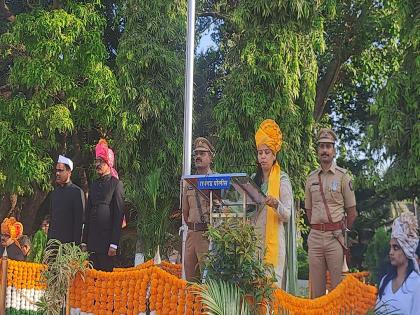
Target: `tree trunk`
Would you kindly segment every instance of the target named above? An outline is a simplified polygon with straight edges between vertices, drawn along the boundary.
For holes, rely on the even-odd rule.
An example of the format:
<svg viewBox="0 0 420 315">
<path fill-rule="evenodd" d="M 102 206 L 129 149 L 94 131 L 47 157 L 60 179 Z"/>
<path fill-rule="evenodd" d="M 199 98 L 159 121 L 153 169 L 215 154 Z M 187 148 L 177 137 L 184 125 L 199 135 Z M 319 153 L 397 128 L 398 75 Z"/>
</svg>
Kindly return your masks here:
<svg viewBox="0 0 420 315">
<path fill-rule="evenodd" d="M 11 207 L 11 205 L 10 194 L 6 193 L 7 194 L 2 195 L 0 199 L 0 215 L 2 221 L 7 215 L 8 214 Z"/>
<path fill-rule="evenodd" d="M 11 22 L 15 21 L 15 17 L 11 11 L 8 8 L 5 2 L 5 0 L 0 0 L 0 18 L 7 20 L 10 22 Z"/>
<path fill-rule="evenodd" d="M 39 216 L 39 212 L 46 212 L 43 214 L 47 214 L 47 210 L 43 204 L 49 192 L 42 191 L 36 187 L 33 194 L 29 196 L 19 196 L 16 194 L 11 194 L 7 193 L 2 196 L 0 200 L 0 216 L 2 221 L 4 218 L 12 215 L 23 224 L 24 228 L 24 234 L 30 235 L 37 230 L 39 226 L 44 215 Z"/>
<path fill-rule="evenodd" d="M 53 0 L 53 9 L 60 9 L 62 6 L 61 2 L 59 1 L 61 0 Z"/>
<path fill-rule="evenodd" d="M 316 98 L 314 112 L 314 118 L 316 122 L 319 122 L 323 114 L 325 109 L 325 105 L 329 95 L 333 87 L 337 80 L 343 61 L 340 55 L 337 55 L 330 63 L 327 68 L 325 75 L 320 79 L 317 85 Z"/>
<path fill-rule="evenodd" d="M 78 165 L 80 180 L 81 180 L 80 187 L 84 192 L 87 198 L 87 196 L 89 187 L 88 186 L 88 181 L 86 171 L 86 169 L 83 162 L 84 162 L 83 153 L 81 149 L 80 140 L 78 133 L 75 131 L 72 136 L 72 140 L 75 153 L 73 160 L 76 165 Z"/>
<path fill-rule="evenodd" d="M 30 196 L 25 197 L 21 197 L 22 202 L 19 207 L 20 209 L 20 220 L 24 227 L 24 234 L 30 235 L 38 229 L 41 222 L 46 213 L 48 215 L 48 210 L 44 202 L 47 196 L 48 196 L 48 192 L 43 191 L 36 187 L 33 194 Z M 38 213 L 42 212 L 41 215 Z"/>
</svg>

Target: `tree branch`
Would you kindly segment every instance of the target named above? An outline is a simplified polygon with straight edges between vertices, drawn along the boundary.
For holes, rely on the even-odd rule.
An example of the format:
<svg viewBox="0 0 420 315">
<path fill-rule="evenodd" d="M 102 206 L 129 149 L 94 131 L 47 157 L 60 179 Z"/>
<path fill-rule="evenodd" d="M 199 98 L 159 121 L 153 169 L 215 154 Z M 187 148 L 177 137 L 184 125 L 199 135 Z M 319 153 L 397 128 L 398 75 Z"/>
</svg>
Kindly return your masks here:
<svg viewBox="0 0 420 315">
<path fill-rule="evenodd" d="M 12 95 L 11 87 L 7 84 L 6 85 L 0 86 L 0 96 L 6 99 L 9 99 Z"/>
<path fill-rule="evenodd" d="M 351 15 L 346 16 L 344 20 L 341 24 L 341 31 L 337 33 L 344 35 L 337 38 L 337 41 L 332 43 L 332 49 L 335 56 L 331 60 L 323 77 L 317 83 L 316 97 L 314 111 L 313 115 L 316 122 L 320 120 L 325 110 L 325 105 L 330 93 L 339 79 L 339 75 L 343 65 L 350 57 L 358 55 L 365 49 L 367 48 L 373 38 L 372 38 L 366 42 L 366 38 L 362 43 L 363 36 L 362 32 L 366 22 L 369 18 L 368 15 L 370 11 L 375 9 L 369 4 L 368 7 L 364 8 L 359 16 Z"/>
<path fill-rule="evenodd" d="M 197 15 L 199 17 L 212 17 L 214 19 L 224 19 L 224 17 L 218 13 L 216 12 L 202 12 Z"/>
<path fill-rule="evenodd" d="M 53 0 L 53 9 L 58 9 L 62 8 L 62 4 L 61 4 L 60 0 Z"/>
<path fill-rule="evenodd" d="M 333 59 L 327 67 L 327 70 L 325 74 L 320 80 L 317 85 L 316 94 L 315 106 L 314 111 L 314 118 L 317 123 L 320 120 L 324 112 L 325 106 L 328 96 L 330 92 L 337 80 L 343 61 L 339 55 Z"/>
<path fill-rule="evenodd" d="M 77 164 L 79 165 L 79 175 L 81 183 L 81 187 L 84 192 L 86 197 L 87 197 L 88 189 L 88 181 L 85 167 L 83 161 L 83 154 L 81 146 L 80 139 L 79 135 L 77 131 L 75 131 L 72 136 L 72 140 L 75 153 L 73 157 L 73 161 Z"/>
<path fill-rule="evenodd" d="M 15 17 L 11 11 L 9 9 L 5 2 L 5 0 L 0 0 L 0 18 L 4 19 L 10 22 L 14 22 L 16 18 Z"/>
</svg>

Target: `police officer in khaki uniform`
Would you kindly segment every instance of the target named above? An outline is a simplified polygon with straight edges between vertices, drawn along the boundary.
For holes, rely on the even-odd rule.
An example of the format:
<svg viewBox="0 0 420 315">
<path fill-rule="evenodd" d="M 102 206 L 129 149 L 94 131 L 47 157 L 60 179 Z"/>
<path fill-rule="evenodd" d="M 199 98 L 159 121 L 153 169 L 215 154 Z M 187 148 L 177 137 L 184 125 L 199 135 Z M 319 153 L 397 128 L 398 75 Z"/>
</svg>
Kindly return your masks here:
<svg viewBox="0 0 420 315">
<path fill-rule="evenodd" d="M 311 287 L 311 297 L 315 298 L 324 295 L 326 291 L 326 271 L 329 270 L 331 277 L 331 285 L 333 289 L 340 283 L 341 279 L 345 246 L 343 232 L 345 228 L 350 228 L 357 217 L 355 195 L 353 189 L 352 182 L 347 170 L 337 166 L 334 160 L 336 153 L 335 147 L 336 135 L 331 129 L 323 128 L 318 134 L 318 146 L 317 151 L 321 166 L 311 173 L 307 180 L 305 188 L 305 208 L 311 226 L 311 230 L 308 238 L 309 258 L 309 275 Z"/>
<path fill-rule="evenodd" d="M 184 219 L 188 227 L 185 249 L 184 268 L 187 282 L 201 279 L 199 269 L 201 269 L 203 257 L 207 254 L 209 246 L 209 239 L 203 235 L 207 230 L 209 222 L 209 202 L 202 196 L 189 184 L 185 183 L 186 187 L 184 187 L 182 203 L 182 208 Z M 213 173 L 210 167 L 214 154 L 214 148 L 206 138 L 200 137 L 194 141 L 194 158 L 196 173 L 202 175 Z"/>
</svg>

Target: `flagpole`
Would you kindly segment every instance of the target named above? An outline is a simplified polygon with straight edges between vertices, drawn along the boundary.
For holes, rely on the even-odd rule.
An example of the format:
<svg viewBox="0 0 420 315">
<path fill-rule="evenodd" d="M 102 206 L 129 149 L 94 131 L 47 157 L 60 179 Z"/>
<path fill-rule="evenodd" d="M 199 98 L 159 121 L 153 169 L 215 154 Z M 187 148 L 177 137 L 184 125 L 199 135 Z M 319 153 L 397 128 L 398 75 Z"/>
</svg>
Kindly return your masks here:
<svg viewBox="0 0 420 315">
<path fill-rule="evenodd" d="M 187 37 L 186 56 L 185 79 L 184 109 L 184 123 L 183 146 L 183 175 L 191 175 L 191 163 L 192 131 L 193 96 L 194 51 L 195 21 L 195 0 L 188 0 L 188 6 L 187 13 L 188 17 L 187 22 Z M 186 218 L 182 217 L 182 228 L 181 226 L 183 236 L 182 249 L 182 276 L 185 280 L 184 262 L 185 244 L 187 232 L 185 221 Z M 179 186 L 183 187 L 183 183 Z"/>
</svg>

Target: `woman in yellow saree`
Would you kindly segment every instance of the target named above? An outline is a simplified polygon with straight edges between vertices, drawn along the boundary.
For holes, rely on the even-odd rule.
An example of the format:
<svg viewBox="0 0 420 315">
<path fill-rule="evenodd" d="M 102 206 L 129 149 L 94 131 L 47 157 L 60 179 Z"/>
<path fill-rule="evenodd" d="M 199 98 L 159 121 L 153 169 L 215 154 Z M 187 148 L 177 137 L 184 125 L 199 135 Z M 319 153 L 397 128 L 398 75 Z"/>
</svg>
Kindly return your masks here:
<svg viewBox="0 0 420 315">
<path fill-rule="evenodd" d="M 282 142 L 282 134 L 280 128 L 274 120 L 268 119 L 262 122 L 255 135 L 258 161 L 257 173 L 253 176 L 256 183 L 266 195 L 265 206 L 259 208 L 253 216 L 251 220 L 262 240 L 265 251 L 264 260 L 268 263 L 273 265 L 276 274 L 277 286 L 293 294 L 296 294 L 297 278 L 296 230 L 294 205 L 293 204 L 293 193 L 291 183 L 287 174 L 281 170 L 280 166 L 276 159 L 276 155 L 280 150 Z"/>
</svg>

